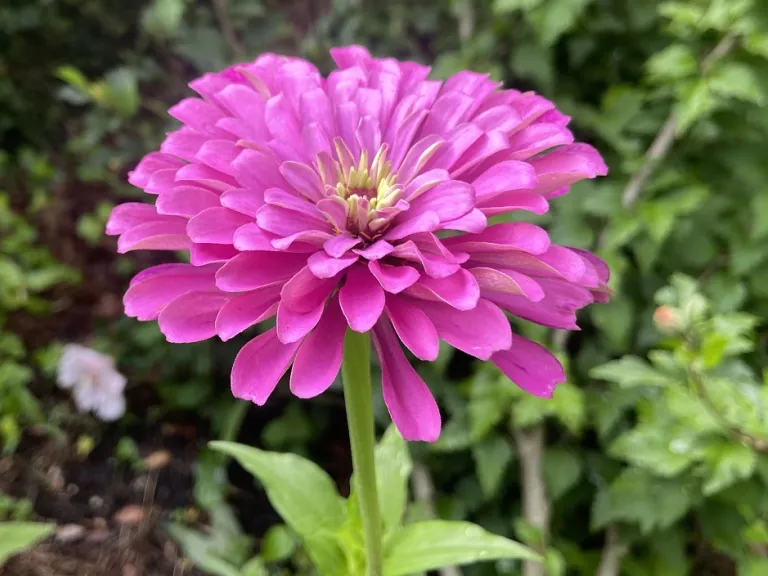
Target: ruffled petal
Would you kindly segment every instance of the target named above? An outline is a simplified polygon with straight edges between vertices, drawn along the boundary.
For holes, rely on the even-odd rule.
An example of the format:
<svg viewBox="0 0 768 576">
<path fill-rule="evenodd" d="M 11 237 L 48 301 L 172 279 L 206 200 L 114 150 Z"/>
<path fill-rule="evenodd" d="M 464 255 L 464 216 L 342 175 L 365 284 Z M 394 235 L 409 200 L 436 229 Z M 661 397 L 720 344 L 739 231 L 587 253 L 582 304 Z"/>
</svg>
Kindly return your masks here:
<svg viewBox="0 0 768 576">
<path fill-rule="evenodd" d="M 346 275 L 346 281 L 339 294 L 339 303 L 351 329 L 360 332 L 367 332 L 374 326 L 381 315 L 385 305 L 385 293 L 378 281 L 369 271 L 367 267 L 360 265 L 356 265 L 349 270 Z"/>
<path fill-rule="evenodd" d="M 338 299 L 334 298 L 330 301 L 317 326 L 304 340 L 299 349 L 295 359 L 290 379 L 290 387 L 293 394 L 301 398 L 310 398 L 318 395 L 328 389 L 338 375 L 342 362 L 344 337 L 346 332 L 347 324 L 339 306 Z"/>
<path fill-rule="evenodd" d="M 557 384 L 566 381 L 563 367 L 554 355 L 542 346 L 523 337 L 515 335 L 510 349 L 498 352 L 491 357 L 491 361 L 495 363 L 503 373 L 522 389 L 529 393 L 540 397 L 551 398 Z"/>
<path fill-rule="evenodd" d="M 234 361 L 231 376 L 231 384 L 232 392 L 235 397 L 253 402 L 259 405 L 263 405 L 274 390 L 277 384 L 288 369 L 301 342 L 295 342 L 288 344 L 281 343 L 277 337 L 275 327 L 248 342 L 240 351 Z"/>
<path fill-rule="evenodd" d="M 385 318 L 377 323 L 373 333 L 373 342 L 382 367 L 382 390 L 385 402 L 394 423 L 405 440 L 433 442 L 438 439 L 441 427 L 441 419 L 438 406 L 429 389 L 413 368 L 400 347 L 393 328 Z"/>
</svg>

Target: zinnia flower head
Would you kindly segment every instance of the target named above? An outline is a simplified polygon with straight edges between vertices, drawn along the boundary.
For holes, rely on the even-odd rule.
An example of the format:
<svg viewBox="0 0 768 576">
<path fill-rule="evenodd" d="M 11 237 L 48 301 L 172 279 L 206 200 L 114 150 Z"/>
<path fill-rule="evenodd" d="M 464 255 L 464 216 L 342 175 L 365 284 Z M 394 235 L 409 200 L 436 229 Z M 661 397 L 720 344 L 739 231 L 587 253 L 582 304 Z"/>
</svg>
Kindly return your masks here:
<svg viewBox="0 0 768 576">
<path fill-rule="evenodd" d="M 127 314 L 142 320 L 156 319 L 169 342 L 192 342 L 218 336 L 224 341 L 275 315 L 277 326 L 255 337 L 240 350 L 231 373 L 233 395 L 263 405 L 291 364 L 290 389 L 297 397 L 310 398 L 328 389 L 340 370 L 345 330 L 370 331 L 381 363 L 383 395 L 393 420 L 406 439 L 434 441 L 440 434 L 440 416 L 436 402 L 405 356 L 401 343 L 416 357 L 428 361 L 437 358 L 439 338 L 476 358 L 492 361 L 522 389 L 547 397 L 564 377 L 560 364 L 545 348 L 512 333 L 505 312 L 553 328 L 576 329 L 575 311 L 605 297 L 608 268 L 591 253 L 552 244 L 545 230 L 524 221 L 489 225 L 487 218 L 512 211 L 547 212 L 549 199 L 566 193 L 571 183 L 607 173 L 598 151 L 574 142 L 565 117 L 547 100 L 533 93 L 502 89 L 485 75 L 462 71 L 445 82 L 427 80 L 429 68 L 415 63 L 373 58 L 364 48 L 355 46 L 331 50 L 338 68 L 324 78 L 310 62 L 266 53 L 252 62 L 201 77 L 189 84 L 201 97 L 184 99 L 169 112 L 184 125 L 168 135 L 160 150 L 143 158 L 128 180 L 156 198 L 154 204 L 128 203 L 114 208 L 107 233 L 119 235 L 119 252 L 140 249 L 189 250 L 191 263 L 154 266 L 135 276 L 124 299 Z"/>
<path fill-rule="evenodd" d="M 57 384 L 64 389 L 70 389 L 77 409 L 82 412 L 92 412 L 103 421 L 113 421 L 118 419 L 124 414 L 126 405 L 123 393 L 126 383 L 125 377 L 117 371 L 111 357 L 84 346 L 76 344 L 66 344 L 63 349 L 57 367 Z"/>
</svg>

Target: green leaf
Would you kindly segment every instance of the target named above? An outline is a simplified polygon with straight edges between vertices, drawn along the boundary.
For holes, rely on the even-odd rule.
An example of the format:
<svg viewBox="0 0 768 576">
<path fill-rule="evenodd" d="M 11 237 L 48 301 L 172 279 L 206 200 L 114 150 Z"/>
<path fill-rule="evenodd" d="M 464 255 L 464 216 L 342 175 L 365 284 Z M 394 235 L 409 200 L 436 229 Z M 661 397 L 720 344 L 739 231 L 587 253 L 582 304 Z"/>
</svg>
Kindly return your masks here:
<svg viewBox="0 0 768 576">
<path fill-rule="evenodd" d="M 707 479 L 702 489 L 704 495 L 712 495 L 730 486 L 736 482 L 750 477 L 755 470 L 757 460 L 755 452 L 745 445 L 731 442 L 723 442 L 708 447 L 705 454 L 705 467 Z"/>
<path fill-rule="evenodd" d="M 264 485 L 270 502 L 286 523 L 298 534 L 303 537 L 312 537 L 322 533 L 332 533 L 341 527 L 345 519 L 343 500 L 338 494 L 332 480 L 322 469 L 312 462 L 296 455 L 268 452 L 247 446 L 229 442 L 211 442 L 210 447 L 234 458 Z"/>
<path fill-rule="evenodd" d="M 550 401 L 554 413 L 561 422 L 574 434 L 579 434 L 584 426 L 586 419 L 586 412 L 585 399 L 583 391 L 570 383 L 565 383 L 557 386 Z"/>
<path fill-rule="evenodd" d="M 690 48 L 683 44 L 672 44 L 666 48 L 652 55 L 646 64 L 649 76 L 652 81 L 660 83 L 665 83 L 686 78 L 695 74 L 698 70 L 698 62 L 696 57 Z"/>
<path fill-rule="evenodd" d="M 519 10 L 529 10 L 536 7 L 544 2 L 544 0 L 494 0 L 493 9 L 496 14 L 503 14 Z"/>
<path fill-rule="evenodd" d="M 768 559 L 760 557 L 751 556 L 739 562 L 739 569 L 738 576 L 763 576 L 768 573 Z"/>
<path fill-rule="evenodd" d="M 637 523 L 645 534 L 654 529 L 661 529 L 669 527 L 683 516 L 692 505 L 693 494 L 690 486 L 680 479 L 665 479 L 656 477 L 649 472 L 635 468 L 627 468 L 617 477 L 610 486 L 599 491 L 592 508 L 591 526 L 594 531 L 600 529 L 615 521 L 624 521 Z"/>
<path fill-rule="evenodd" d="M 255 557 L 251 559 L 241 568 L 239 576 L 269 576 L 269 573 L 262 559 L 258 557 Z"/>
<path fill-rule="evenodd" d="M 693 440 L 686 437 L 676 438 L 670 434 L 670 431 L 662 427 L 657 423 L 641 425 L 621 435 L 610 447 L 609 452 L 611 456 L 625 459 L 635 465 L 652 471 L 659 476 L 670 477 L 678 475 L 696 461 L 698 454 L 693 448 Z"/>
<path fill-rule="evenodd" d="M 472 452 L 475 462 L 476 471 L 481 488 L 486 498 L 495 496 L 506 471 L 513 458 L 513 450 L 508 441 L 501 436 L 493 436 L 473 446 Z"/>
<path fill-rule="evenodd" d="M 24 522 L 2 522 L 0 525 L 0 567 L 4 564 L 7 559 L 23 551 L 32 547 L 52 534 L 55 530 L 55 525 L 51 524 Z"/>
<path fill-rule="evenodd" d="M 88 80 L 82 72 L 73 66 L 62 66 L 57 69 L 55 74 L 57 77 L 71 86 L 84 93 L 88 93 L 90 86 L 90 84 Z"/>
<path fill-rule="evenodd" d="M 536 32 L 543 46 L 551 46 L 564 34 L 574 28 L 578 20 L 583 14 L 592 0 L 548 0 L 527 12 L 527 16 L 532 26 Z"/>
<path fill-rule="evenodd" d="M 543 471 L 549 495 L 551 499 L 556 501 L 578 482 L 581 477 L 583 470 L 583 464 L 579 455 L 574 449 L 560 448 L 550 448 L 544 453 Z"/>
<path fill-rule="evenodd" d="M 614 382 L 625 388 L 632 388 L 641 386 L 658 387 L 668 386 L 677 383 L 674 379 L 656 370 L 644 360 L 634 356 L 625 356 L 622 358 L 594 368 L 589 372 L 592 378 Z"/>
<path fill-rule="evenodd" d="M 721 97 L 738 99 L 756 104 L 762 104 L 764 100 L 764 94 L 752 68 L 744 64 L 736 62 L 728 62 L 716 67 L 710 74 L 708 79 L 711 90 Z"/>
<path fill-rule="evenodd" d="M 184 8 L 185 4 L 184 0 L 154 0 L 143 12 L 141 18 L 141 23 L 142 29 L 150 35 L 160 39 L 169 39 L 176 36 L 184 13 Z"/>
<path fill-rule="evenodd" d="M 140 104 L 137 78 L 134 70 L 127 67 L 122 67 L 111 71 L 105 76 L 105 83 L 106 87 L 105 102 L 123 117 L 128 118 L 134 115 L 138 110 Z"/>
<path fill-rule="evenodd" d="M 506 558 L 539 560 L 538 555 L 528 548 L 514 541 L 494 535 L 471 523 L 435 520 L 408 525 L 390 538 L 386 545 L 384 565 L 384 576 L 402 576 L 445 567 Z"/>
<path fill-rule="evenodd" d="M 678 135 L 685 133 L 695 122 L 707 116 L 715 109 L 717 102 L 712 92 L 706 79 L 700 79 L 683 88 L 681 95 L 680 101 L 675 107 L 675 114 L 677 122 L 677 131 Z"/>
<path fill-rule="evenodd" d="M 385 534 L 395 529 L 400 525 L 406 506 L 408 494 L 408 482 L 412 469 L 412 463 L 407 444 L 402 438 L 394 425 L 391 425 L 377 445 L 375 451 L 377 486 Z"/>
<path fill-rule="evenodd" d="M 279 524 L 269 528 L 265 534 L 261 542 L 260 553 L 261 558 L 267 562 L 278 562 L 290 558 L 296 549 L 297 543 L 295 535 L 285 525 Z"/>
<path fill-rule="evenodd" d="M 210 538 L 196 531 L 179 524 L 173 523 L 166 526 L 166 530 L 171 538 L 180 545 L 185 556 L 199 568 L 207 573 L 219 576 L 240 576 L 240 570 L 218 555 L 216 543 Z"/>
</svg>

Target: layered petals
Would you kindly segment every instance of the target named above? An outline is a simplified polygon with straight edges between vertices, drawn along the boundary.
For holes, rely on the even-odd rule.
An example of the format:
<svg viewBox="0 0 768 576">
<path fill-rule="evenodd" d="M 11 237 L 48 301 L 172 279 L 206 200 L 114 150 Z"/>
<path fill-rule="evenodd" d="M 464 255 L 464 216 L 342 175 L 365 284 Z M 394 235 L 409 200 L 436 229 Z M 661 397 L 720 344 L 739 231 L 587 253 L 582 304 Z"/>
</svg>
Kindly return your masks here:
<svg viewBox="0 0 768 576">
<path fill-rule="evenodd" d="M 198 96 L 183 99 L 168 112 L 183 125 L 167 135 L 159 151 L 148 154 L 128 176 L 129 182 L 149 194 L 153 203 L 131 202 L 115 207 L 106 226 L 121 253 L 140 249 L 189 251 L 189 264 L 167 264 L 146 269 L 132 280 L 124 298 L 126 313 L 143 321 L 156 319 L 168 342 L 194 342 L 217 336 L 226 342 L 251 329 L 256 335 L 241 349 L 232 367 L 232 394 L 262 405 L 293 364 L 289 386 L 294 395 L 307 399 L 326 391 L 339 374 L 346 331 L 371 332 L 381 362 L 383 395 L 393 420 L 406 439 L 435 441 L 440 433 L 440 414 L 434 398 L 407 359 L 401 344 L 420 361 L 435 361 L 441 340 L 475 358 L 492 361 L 522 389 L 547 397 L 564 377 L 558 361 L 539 345 L 512 334 L 507 314 L 553 328 L 575 329 L 578 309 L 609 299 L 609 269 L 603 261 L 585 250 L 552 244 L 546 230 L 508 215 L 514 212 L 542 214 L 577 181 L 607 174 L 607 167 L 594 147 L 575 141 L 567 126 L 570 119 L 556 110 L 554 103 L 531 92 L 506 90 L 483 74 L 462 71 L 444 82 L 428 80 L 429 68 L 416 63 L 374 58 L 364 47 L 350 46 L 330 51 L 338 67 L 325 78 L 308 61 L 270 54 L 190 82 Z M 274 316 L 275 327 L 258 334 L 258 324 Z"/>
</svg>

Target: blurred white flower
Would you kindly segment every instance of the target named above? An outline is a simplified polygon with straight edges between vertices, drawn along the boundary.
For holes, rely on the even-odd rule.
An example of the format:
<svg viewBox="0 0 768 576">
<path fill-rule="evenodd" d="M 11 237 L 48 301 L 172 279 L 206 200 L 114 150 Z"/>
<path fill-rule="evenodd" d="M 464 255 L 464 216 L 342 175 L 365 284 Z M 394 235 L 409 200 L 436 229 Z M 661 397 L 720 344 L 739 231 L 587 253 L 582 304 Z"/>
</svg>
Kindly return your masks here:
<svg viewBox="0 0 768 576">
<path fill-rule="evenodd" d="M 126 383 L 126 378 L 115 369 L 114 361 L 111 357 L 84 346 L 76 344 L 69 344 L 64 347 L 57 369 L 57 381 L 60 388 L 71 389 L 76 407 L 82 412 L 90 411 L 103 421 L 115 421 L 124 414 L 126 405 L 123 393 Z"/>
</svg>

